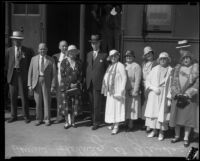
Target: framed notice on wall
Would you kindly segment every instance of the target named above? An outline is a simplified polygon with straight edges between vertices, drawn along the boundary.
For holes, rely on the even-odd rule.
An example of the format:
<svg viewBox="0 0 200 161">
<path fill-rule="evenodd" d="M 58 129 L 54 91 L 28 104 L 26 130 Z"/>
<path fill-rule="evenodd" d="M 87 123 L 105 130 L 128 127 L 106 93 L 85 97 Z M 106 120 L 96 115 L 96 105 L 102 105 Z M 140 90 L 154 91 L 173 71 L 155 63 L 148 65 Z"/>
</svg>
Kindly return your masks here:
<svg viewBox="0 0 200 161">
<path fill-rule="evenodd" d="M 147 5 L 146 8 L 146 31 L 149 32 L 171 32 L 172 28 L 172 5 Z"/>
</svg>

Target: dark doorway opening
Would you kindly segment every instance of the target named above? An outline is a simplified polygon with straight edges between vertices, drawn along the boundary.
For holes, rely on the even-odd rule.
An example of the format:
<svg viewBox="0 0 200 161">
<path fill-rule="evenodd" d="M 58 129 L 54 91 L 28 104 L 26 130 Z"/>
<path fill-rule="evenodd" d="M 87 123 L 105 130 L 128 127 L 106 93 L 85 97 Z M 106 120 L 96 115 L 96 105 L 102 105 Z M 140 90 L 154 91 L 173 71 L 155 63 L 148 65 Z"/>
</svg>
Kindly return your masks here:
<svg viewBox="0 0 200 161">
<path fill-rule="evenodd" d="M 75 44 L 79 49 L 79 31 L 80 25 L 79 27 L 80 21 L 80 5 L 74 4 L 48 4 L 47 7 L 47 42 L 49 53 L 50 57 L 51 56 L 56 53 L 60 52 L 58 48 L 58 45 L 61 40 L 65 40 L 70 44 Z"/>
</svg>

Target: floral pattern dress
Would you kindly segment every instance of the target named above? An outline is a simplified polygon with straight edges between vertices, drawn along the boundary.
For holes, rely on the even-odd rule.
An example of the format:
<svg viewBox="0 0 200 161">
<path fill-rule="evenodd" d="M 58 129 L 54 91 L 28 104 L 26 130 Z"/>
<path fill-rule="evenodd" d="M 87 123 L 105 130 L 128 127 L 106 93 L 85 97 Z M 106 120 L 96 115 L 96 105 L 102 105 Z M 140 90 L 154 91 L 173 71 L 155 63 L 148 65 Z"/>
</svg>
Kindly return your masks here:
<svg viewBox="0 0 200 161">
<path fill-rule="evenodd" d="M 71 112 L 77 113 L 79 102 L 80 95 L 79 94 L 71 96 L 71 95 L 69 96 L 66 92 L 66 91 L 71 89 L 71 84 L 77 84 L 77 88 L 81 89 L 82 79 L 82 75 L 81 62 L 79 61 L 75 61 L 74 69 L 71 65 L 68 59 L 68 57 L 61 62 L 60 70 L 61 76 L 61 89 L 60 87 L 61 93 L 61 105 L 59 106 L 59 110 L 60 114 L 65 116 L 69 113 L 73 113 Z M 72 107 L 72 102 L 74 105 L 74 110 Z"/>
</svg>

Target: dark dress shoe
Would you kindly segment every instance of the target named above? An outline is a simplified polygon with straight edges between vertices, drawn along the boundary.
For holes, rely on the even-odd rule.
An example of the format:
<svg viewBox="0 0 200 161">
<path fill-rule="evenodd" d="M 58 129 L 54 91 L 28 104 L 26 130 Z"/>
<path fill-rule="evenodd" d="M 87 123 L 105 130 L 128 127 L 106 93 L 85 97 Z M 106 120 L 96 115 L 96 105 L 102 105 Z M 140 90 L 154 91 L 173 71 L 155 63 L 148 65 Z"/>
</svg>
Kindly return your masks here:
<svg viewBox="0 0 200 161">
<path fill-rule="evenodd" d="M 64 119 L 62 119 L 54 121 L 55 124 L 61 123 L 63 120 Z"/>
<path fill-rule="evenodd" d="M 25 123 L 30 123 L 30 119 L 26 118 L 25 117 L 25 121 L 24 119 Z"/>
<path fill-rule="evenodd" d="M 11 118 L 6 122 L 11 123 L 15 121 L 17 121 L 17 118 Z"/>
<path fill-rule="evenodd" d="M 99 126 L 97 125 L 93 125 L 92 130 L 94 130 L 98 129 Z"/>
<path fill-rule="evenodd" d="M 45 124 L 46 126 L 50 126 L 52 124 L 50 122 L 46 122 Z"/>
<path fill-rule="evenodd" d="M 171 143 L 175 143 L 180 141 L 181 140 L 179 136 L 178 138 L 176 137 L 172 139 L 171 142 Z"/>
<path fill-rule="evenodd" d="M 189 140 L 184 140 L 184 147 L 188 147 L 190 144 Z"/>
<path fill-rule="evenodd" d="M 42 122 L 37 122 L 36 121 L 35 126 L 38 126 L 42 124 Z"/>
<path fill-rule="evenodd" d="M 74 122 L 72 125 L 73 128 L 77 128 L 77 126 Z"/>
</svg>

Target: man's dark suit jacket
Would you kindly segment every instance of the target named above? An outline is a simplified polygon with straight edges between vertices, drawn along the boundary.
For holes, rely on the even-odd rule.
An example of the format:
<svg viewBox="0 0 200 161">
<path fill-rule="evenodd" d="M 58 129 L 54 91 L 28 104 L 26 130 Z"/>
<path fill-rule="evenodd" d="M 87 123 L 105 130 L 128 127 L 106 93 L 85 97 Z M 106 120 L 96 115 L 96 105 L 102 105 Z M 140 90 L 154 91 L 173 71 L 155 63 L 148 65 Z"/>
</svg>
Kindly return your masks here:
<svg viewBox="0 0 200 161">
<path fill-rule="evenodd" d="M 23 84 L 26 84 L 27 86 L 28 75 L 28 71 L 30 63 L 32 56 L 34 56 L 34 52 L 30 49 L 23 46 L 21 48 L 22 55 L 24 55 L 24 58 L 23 56 L 20 62 L 20 67 L 22 74 L 21 74 L 23 82 Z M 13 72 L 15 65 L 15 47 L 13 47 L 15 46 L 11 47 L 6 50 L 5 57 L 5 66 L 7 73 L 7 82 L 10 83 L 11 83 L 12 78 L 13 74 Z"/>
<path fill-rule="evenodd" d="M 91 81 L 92 81 L 93 85 L 93 88 L 96 90 L 101 90 L 102 86 L 102 83 L 104 75 L 108 65 L 108 63 L 106 59 L 107 58 L 107 54 L 100 51 L 99 52 L 94 62 L 93 61 L 93 51 L 92 51 L 88 53 L 87 58 L 87 62 L 86 77 L 86 81 L 87 89 L 89 89 Z"/>
</svg>

